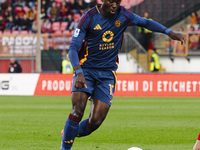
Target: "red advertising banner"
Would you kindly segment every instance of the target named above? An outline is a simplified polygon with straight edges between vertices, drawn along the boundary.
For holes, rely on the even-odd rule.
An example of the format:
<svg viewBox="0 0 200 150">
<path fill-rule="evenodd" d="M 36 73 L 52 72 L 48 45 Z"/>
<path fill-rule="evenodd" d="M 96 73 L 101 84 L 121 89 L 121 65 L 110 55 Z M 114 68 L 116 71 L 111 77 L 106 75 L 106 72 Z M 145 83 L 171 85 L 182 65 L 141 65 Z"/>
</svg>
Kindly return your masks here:
<svg viewBox="0 0 200 150">
<path fill-rule="evenodd" d="M 116 88 L 114 96 L 129 96 L 156 97 L 200 97 L 200 74 L 118 74 L 118 79 Z"/>
<path fill-rule="evenodd" d="M 71 95 L 71 91 L 72 81 L 73 74 L 40 74 L 36 87 L 34 94 L 35 95 L 54 95 L 67 96 Z"/>
<path fill-rule="evenodd" d="M 117 74 L 117 82 L 115 91 L 114 96 L 119 96 L 152 97 L 200 97 L 200 74 Z M 61 95 L 70 96 L 71 92 L 72 80 L 73 74 L 61 75 L 63 74 L 40 74 L 40 75 L 35 91 L 34 95 Z"/>
</svg>

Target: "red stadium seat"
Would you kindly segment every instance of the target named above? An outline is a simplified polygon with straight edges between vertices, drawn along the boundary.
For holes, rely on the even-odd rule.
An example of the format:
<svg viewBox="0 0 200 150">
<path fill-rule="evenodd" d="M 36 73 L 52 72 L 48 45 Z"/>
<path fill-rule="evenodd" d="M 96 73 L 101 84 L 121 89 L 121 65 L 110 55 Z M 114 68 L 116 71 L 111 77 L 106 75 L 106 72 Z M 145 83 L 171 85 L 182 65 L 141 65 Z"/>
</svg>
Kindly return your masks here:
<svg viewBox="0 0 200 150">
<path fill-rule="evenodd" d="M 130 9 L 131 7 L 130 2 L 129 4 L 129 0 L 122 0 L 121 5 L 125 7 L 126 9 Z"/>
<path fill-rule="evenodd" d="M 57 4 L 58 3 L 62 3 L 63 0 L 55 0 Z"/>
<path fill-rule="evenodd" d="M 132 8 L 130 7 L 135 6 L 143 2 L 145 0 L 122 0 L 121 5 L 125 7 L 127 9 Z M 102 4 L 102 1 L 101 0 L 97 0 L 97 4 Z"/>
<path fill-rule="evenodd" d="M 68 30 L 64 30 L 63 33 L 66 34 L 70 34 L 70 31 Z"/>
<path fill-rule="evenodd" d="M 15 11 L 14 9 L 15 13 L 18 9 L 19 11 L 19 7 L 15 7 Z"/>
<path fill-rule="evenodd" d="M 25 5 L 24 10 L 27 14 L 29 8 L 26 6 Z"/>
<path fill-rule="evenodd" d="M 73 20 L 76 22 L 78 22 L 79 21 L 81 17 L 80 14 L 74 14 L 73 16 Z"/>
<path fill-rule="evenodd" d="M 102 4 L 102 1 L 101 0 L 97 0 L 97 4 Z"/>
<path fill-rule="evenodd" d="M 64 1 L 62 0 L 54 0 L 57 2 L 55 3 L 60 3 L 60 4 Z"/>
<path fill-rule="evenodd" d="M 65 30 L 68 24 L 68 22 L 62 22 L 61 25 L 60 29 L 63 31 L 64 30 Z"/>
<path fill-rule="evenodd" d="M 14 35 L 19 34 L 19 32 L 17 29 L 16 31 L 12 31 L 12 34 L 16 34 Z"/>
<path fill-rule="evenodd" d="M 57 30 L 57 31 L 54 32 L 56 33 L 62 33 L 62 31 L 61 30 Z"/>
<path fill-rule="evenodd" d="M 129 2 L 129 0 L 122 0 L 121 3 L 122 6 L 124 6 L 128 4 L 130 5 Z"/>
<path fill-rule="evenodd" d="M 56 0 L 56 3 L 57 7 L 60 7 L 63 0 Z"/>
<path fill-rule="evenodd" d="M 62 5 L 60 3 L 56 3 L 56 5 L 58 8 Z"/>
<path fill-rule="evenodd" d="M 5 34 L 11 34 L 11 31 L 10 30 L 6 30 L 2 33 Z"/>
<path fill-rule="evenodd" d="M 24 31 L 19 32 L 22 34 L 28 34 L 28 31 L 24 30 Z"/>
<path fill-rule="evenodd" d="M 54 31 L 60 30 L 60 22 L 54 22 L 52 25 L 53 32 Z"/>
</svg>

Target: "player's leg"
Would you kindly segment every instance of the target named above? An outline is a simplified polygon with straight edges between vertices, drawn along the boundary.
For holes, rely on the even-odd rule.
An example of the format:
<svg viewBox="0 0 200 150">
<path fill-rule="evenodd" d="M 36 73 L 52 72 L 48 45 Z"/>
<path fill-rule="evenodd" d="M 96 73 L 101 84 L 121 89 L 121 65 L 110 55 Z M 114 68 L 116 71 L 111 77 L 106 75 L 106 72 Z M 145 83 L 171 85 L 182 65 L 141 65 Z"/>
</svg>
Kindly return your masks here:
<svg viewBox="0 0 200 150">
<path fill-rule="evenodd" d="M 89 120 L 89 125 L 91 130 L 94 131 L 99 128 L 100 124 L 101 125 L 105 119 L 110 108 L 110 105 L 104 102 L 97 99 L 92 99 L 93 104 L 93 108 L 90 115 Z"/>
<path fill-rule="evenodd" d="M 94 89 L 94 91 L 91 97 L 91 109 L 89 119 L 87 119 L 81 122 L 79 126 L 78 135 L 79 137 L 88 135 L 99 127 L 104 120 L 109 110 L 113 96 L 115 85 L 114 87 L 115 83 L 116 80 L 114 74 L 110 71 L 98 71 L 96 82 Z"/>
<path fill-rule="evenodd" d="M 108 112 L 110 108 L 110 105 L 106 103 L 96 99 L 91 99 L 91 107 L 90 114 L 89 118 L 84 120 L 80 123 L 77 136 L 79 137 L 86 136 L 90 134 L 94 131 L 99 128 L 99 127 L 102 123 L 106 117 Z"/>
<path fill-rule="evenodd" d="M 75 137 L 76 137 L 79 126 L 79 122 L 80 122 L 83 116 L 84 112 L 87 102 L 89 95 L 91 95 L 93 93 L 95 81 L 94 78 L 93 79 L 91 75 L 93 70 L 83 69 L 85 79 L 86 79 L 87 88 L 83 88 L 79 89 L 75 88 L 75 82 L 77 77 L 76 73 L 73 77 L 72 93 L 71 97 L 72 101 L 72 110 L 67 120 L 65 125 L 64 130 L 63 144 L 62 144 L 64 148 L 70 149 L 73 143 Z"/>
<path fill-rule="evenodd" d="M 75 136 L 76 137 L 79 125 L 79 123 L 81 120 L 83 116 L 86 105 L 87 104 L 88 94 L 84 92 L 72 92 L 71 98 L 72 100 L 72 110 L 66 122 L 64 127 L 64 131 L 63 144 L 62 143 L 63 150 L 67 150 L 71 148 L 74 141 Z"/>
</svg>

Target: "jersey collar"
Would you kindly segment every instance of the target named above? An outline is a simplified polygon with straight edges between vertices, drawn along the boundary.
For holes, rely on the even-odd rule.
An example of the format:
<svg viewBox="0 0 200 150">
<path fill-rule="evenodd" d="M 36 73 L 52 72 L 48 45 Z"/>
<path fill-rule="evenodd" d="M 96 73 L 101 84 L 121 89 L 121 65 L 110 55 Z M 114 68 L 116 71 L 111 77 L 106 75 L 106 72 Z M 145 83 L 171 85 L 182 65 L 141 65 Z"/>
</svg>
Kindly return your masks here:
<svg viewBox="0 0 200 150">
<path fill-rule="evenodd" d="M 96 7 L 96 11 L 97 9 L 98 13 L 101 13 L 99 9 L 99 8 L 101 5 L 102 4 L 97 4 Z"/>
</svg>

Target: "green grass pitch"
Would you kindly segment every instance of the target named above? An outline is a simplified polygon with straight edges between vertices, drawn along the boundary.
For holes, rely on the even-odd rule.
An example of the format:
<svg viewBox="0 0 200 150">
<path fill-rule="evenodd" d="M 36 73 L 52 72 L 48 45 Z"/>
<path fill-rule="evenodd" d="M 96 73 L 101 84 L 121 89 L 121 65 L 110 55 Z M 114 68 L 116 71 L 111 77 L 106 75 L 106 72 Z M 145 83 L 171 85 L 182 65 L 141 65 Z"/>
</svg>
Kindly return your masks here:
<svg viewBox="0 0 200 150">
<path fill-rule="evenodd" d="M 139 147 L 145 150 L 191 150 L 195 142 L 200 130 L 200 98 L 150 98 L 128 97 L 115 97 L 109 113 L 106 119 L 100 128 L 89 136 L 81 138 L 76 138 L 74 145 L 72 150 L 126 150 L 131 147 Z M 64 125 L 67 117 L 71 109 L 71 104 L 70 97 L 56 96 L 0 96 L 0 150 L 59 150 L 61 139 L 60 132 Z M 87 118 L 89 113 L 90 103 L 89 101 L 83 118 Z"/>
</svg>

